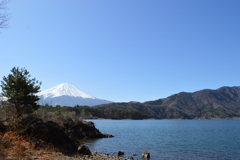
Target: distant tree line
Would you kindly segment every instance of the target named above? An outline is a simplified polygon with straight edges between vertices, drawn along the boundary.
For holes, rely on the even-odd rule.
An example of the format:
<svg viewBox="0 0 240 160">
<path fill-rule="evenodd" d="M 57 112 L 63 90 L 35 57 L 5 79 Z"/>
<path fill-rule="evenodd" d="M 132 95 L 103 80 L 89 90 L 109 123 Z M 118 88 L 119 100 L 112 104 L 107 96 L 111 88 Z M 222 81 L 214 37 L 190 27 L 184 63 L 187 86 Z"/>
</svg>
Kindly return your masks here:
<svg viewBox="0 0 240 160">
<path fill-rule="evenodd" d="M 52 112 L 53 115 L 58 116 L 64 116 L 79 117 L 83 119 L 93 119 L 97 118 L 114 119 L 144 119 L 148 118 L 148 115 L 139 111 L 133 110 L 122 109 L 116 108 L 98 108 L 86 106 L 81 106 L 77 105 L 73 107 L 63 106 L 55 106 L 45 105 L 40 107 L 40 110 L 44 110 L 47 114 L 48 111 L 48 113 Z"/>
</svg>

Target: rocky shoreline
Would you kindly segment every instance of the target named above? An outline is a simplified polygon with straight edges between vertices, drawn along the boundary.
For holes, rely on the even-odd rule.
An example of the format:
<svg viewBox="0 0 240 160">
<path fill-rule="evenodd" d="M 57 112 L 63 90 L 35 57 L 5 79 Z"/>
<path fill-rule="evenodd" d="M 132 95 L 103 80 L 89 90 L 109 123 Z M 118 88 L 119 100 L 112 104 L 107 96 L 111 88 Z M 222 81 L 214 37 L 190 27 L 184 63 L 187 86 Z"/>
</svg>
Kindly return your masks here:
<svg viewBox="0 0 240 160">
<path fill-rule="evenodd" d="M 119 150 L 118 155 L 101 154 L 95 151 L 88 155 L 80 154 L 73 153 L 72 155 L 64 155 L 52 156 L 52 159 L 55 160 L 138 160 L 133 158 L 135 157 L 122 157 L 123 154 L 124 156 L 124 152 L 120 151 Z M 142 154 L 142 159 L 147 159 L 149 160 L 150 157 L 150 153 L 146 151 L 143 151 Z M 135 156 L 135 155 L 136 154 L 132 155 Z"/>
<path fill-rule="evenodd" d="M 51 157 L 54 159 L 52 160 L 134 160 L 134 158 L 132 157 L 127 158 L 116 156 L 105 154 L 94 153 L 90 155 L 77 155 L 69 156 L 67 155 L 55 156 Z"/>
<path fill-rule="evenodd" d="M 14 156 L 20 158 L 26 159 L 57 160 L 134 160 L 134 157 L 124 157 L 124 152 L 118 151 L 117 155 L 101 154 L 96 151 L 92 152 L 88 147 L 82 144 L 80 140 L 83 139 L 109 138 L 114 136 L 108 134 L 104 134 L 99 131 L 95 126 L 94 122 L 74 120 L 71 118 L 66 117 L 64 118 L 59 118 L 54 121 L 45 121 L 33 115 L 28 115 L 19 120 L 19 126 L 15 132 L 11 131 L 6 131 L 6 125 L 0 122 L 0 132 L 4 133 L 0 137 L 2 139 L 1 144 L 4 150 L 0 150 L 3 152 L 2 155 L 5 159 L 14 159 Z M 21 149 L 21 154 L 16 155 L 12 154 L 16 152 L 17 147 Z M 12 148 L 3 147 L 7 145 Z M 143 159 L 145 157 L 142 155 Z"/>
</svg>

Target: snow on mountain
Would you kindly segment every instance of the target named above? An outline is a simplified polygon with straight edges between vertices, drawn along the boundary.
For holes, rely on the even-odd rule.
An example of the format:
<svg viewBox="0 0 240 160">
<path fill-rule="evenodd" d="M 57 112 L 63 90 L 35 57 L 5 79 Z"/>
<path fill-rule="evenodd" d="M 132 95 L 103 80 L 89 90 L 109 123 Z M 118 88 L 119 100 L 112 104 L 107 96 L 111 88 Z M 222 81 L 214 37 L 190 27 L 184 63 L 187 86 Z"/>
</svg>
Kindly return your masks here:
<svg viewBox="0 0 240 160">
<path fill-rule="evenodd" d="M 74 86 L 70 84 L 66 83 L 63 83 L 56 86 L 41 92 L 37 93 L 37 94 L 40 98 L 41 99 L 37 102 L 41 105 L 49 104 L 50 105 L 70 106 L 81 105 L 85 105 L 92 106 L 102 104 L 112 103 L 110 101 L 99 99 L 96 98 L 86 94 L 78 89 Z"/>
<path fill-rule="evenodd" d="M 8 98 L 6 97 L 1 97 L 0 95 L 0 101 L 7 101 Z"/>
<path fill-rule="evenodd" d="M 64 96 L 70 96 L 77 97 L 88 98 L 95 99 L 95 98 L 86 94 L 79 90 L 74 86 L 68 83 L 63 83 L 61 84 L 60 84 L 56 86 L 46 90 L 38 93 L 37 95 L 41 97 L 47 98 L 51 97 L 51 98 L 55 97 Z"/>
</svg>

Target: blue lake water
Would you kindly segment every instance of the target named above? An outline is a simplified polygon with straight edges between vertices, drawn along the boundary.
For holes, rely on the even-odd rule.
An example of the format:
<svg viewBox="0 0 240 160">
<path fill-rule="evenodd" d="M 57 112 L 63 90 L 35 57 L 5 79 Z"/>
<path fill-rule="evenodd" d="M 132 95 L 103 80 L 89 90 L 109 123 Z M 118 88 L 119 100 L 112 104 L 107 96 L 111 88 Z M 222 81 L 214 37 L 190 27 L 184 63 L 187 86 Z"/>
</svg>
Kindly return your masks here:
<svg viewBox="0 0 240 160">
<path fill-rule="evenodd" d="M 92 151 L 97 151 L 101 153 L 107 153 L 115 156 L 119 150 L 125 152 L 124 157 L 134 157 L 134 159 L 141 159 L 141 153 L 145 150 L 150 152 L 151 160 L 167 159 L 168 160 L 194 160 L 192 159 L 201 160 L 235 160 L 240 159 L 240 120 L 89 120 L 94 122 L 96 127 L 103 133 L 111 134 L 115 136 L 114 138 L 106 138 L 94 140 L 88 140 L 84 142 Z M 137 156 L 133 156 L 132 154 L 137 154 Z"/>
</svg>

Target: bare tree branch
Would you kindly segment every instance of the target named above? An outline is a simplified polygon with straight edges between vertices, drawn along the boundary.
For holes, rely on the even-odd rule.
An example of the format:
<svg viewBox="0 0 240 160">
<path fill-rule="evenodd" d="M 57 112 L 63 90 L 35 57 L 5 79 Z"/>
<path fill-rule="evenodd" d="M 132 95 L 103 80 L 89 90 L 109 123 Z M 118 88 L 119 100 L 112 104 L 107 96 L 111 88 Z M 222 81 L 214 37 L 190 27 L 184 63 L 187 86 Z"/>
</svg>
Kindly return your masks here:
<svg viewBox="0 0 240 160">
<path fill-rule="evenodd" d="M 0 28 L 7 28 L 8 27 L 9 15 L 9 13 L 8 15 L 6 11 L 7 9 L 6 4 L 10 1 L 8 0 L 0 0 Z"/>
</svg>

